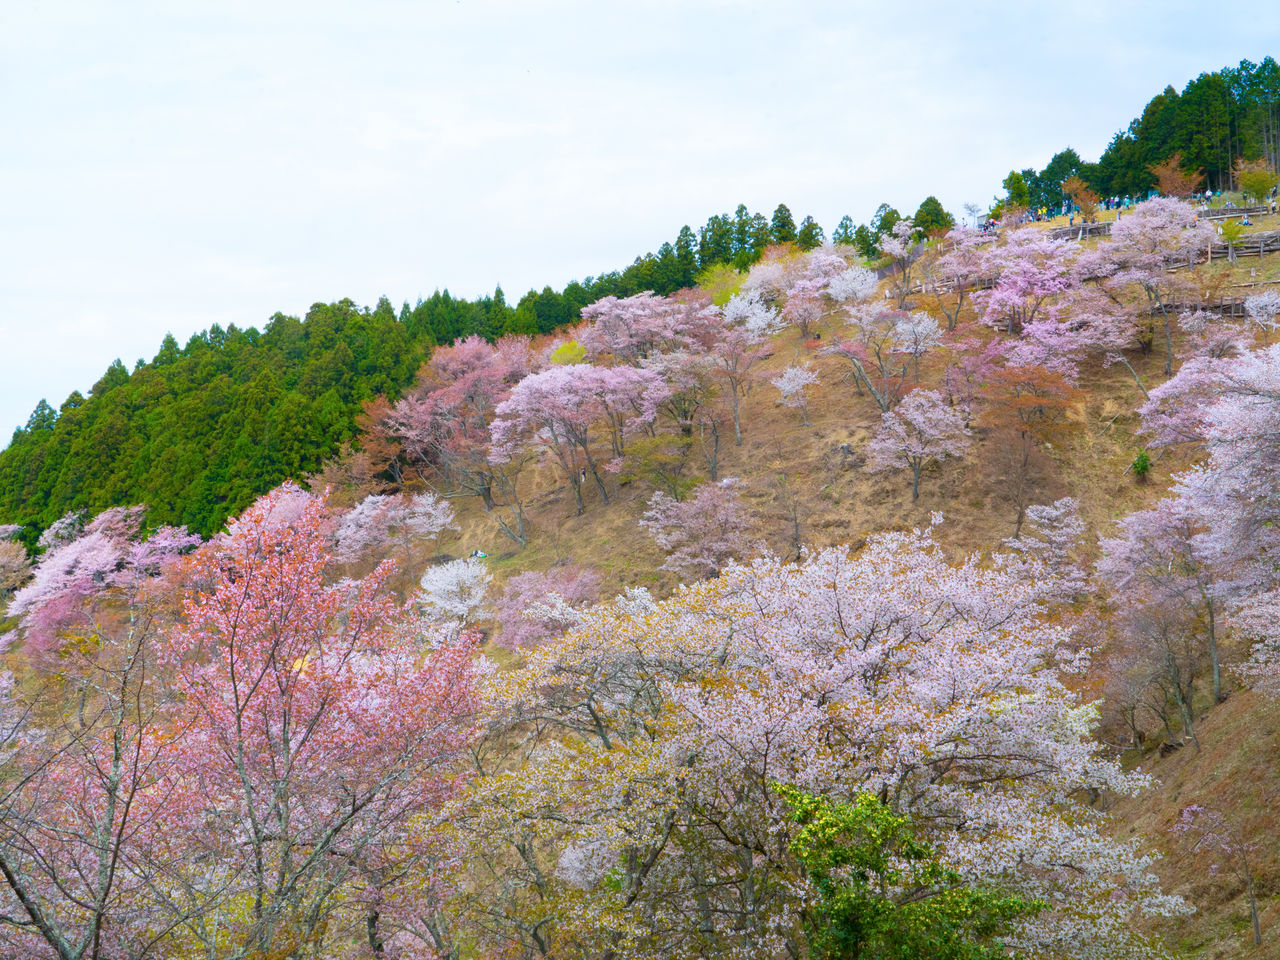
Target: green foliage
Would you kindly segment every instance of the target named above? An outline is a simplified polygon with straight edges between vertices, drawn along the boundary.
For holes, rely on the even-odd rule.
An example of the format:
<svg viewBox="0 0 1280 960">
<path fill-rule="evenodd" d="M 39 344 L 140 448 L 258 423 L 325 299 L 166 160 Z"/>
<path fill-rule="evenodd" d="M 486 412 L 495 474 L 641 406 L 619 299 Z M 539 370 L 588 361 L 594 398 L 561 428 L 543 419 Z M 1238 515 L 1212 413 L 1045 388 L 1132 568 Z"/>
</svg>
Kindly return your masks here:
<svg viewBox="0 0 1280 960">
<path fill-rule="evenodd" d="M 586 349 L 576 341 L 571 340 L 563 344 L 553 352 L 550 358 L 551 363 L 559 365 L 571 365 L 582 363 L 586 357 Z"/>
<path fill-rule="evenodd" d="M 1133 472 L 1136 479 L 1140 482 L 1145 482 L 1149 475 L 1152 468 L 1152 461 L 1147 451 L 1143 449 L 1137 455 L 1131 466 Z"/>
<path fill-rule="evenodd" d="M 1028 169 L 1021 172 L 1027 187 L 1031 208 L 1036 209 L 1044 208 L 1051 212 L 1060 212 L 1064 200 L 1063 183 L 1080 172 L 1083 163 L 1077 152 L 1070 147 L 1054 155 L 1044 169 L 1038 172 Z"/>
<path fill-rule="evenodd" d="M 745 274 L 729 264 L 716 264 L 706 268 L 699 273 L 696 279 L 697 286 L 711 297 L 714 304 L 723 307 L 739 290 L 745 278 Z"/>
<path fill-rule="evenodd" d="M 1002 182 L 1002 186 L 1005 190 L 1006 194 L 1003 202 L 1006 209 L 1013 207 L 1030 207 L 1030 192 L 1023 174 L 1017 171 L 1011 171 Z"/>
<path fill-rule="evenodd" d="M 942 236 L 955 225 L 955 217 L 945 210 L 939 200 L 935 196 L 929 195 L 920 205 L 912 219 L 919 235 L 926 237 Z"/>
<path fill-rule="evenodd" d="M 877 237 L 867 225 L 859 225 L 855 230 L 853 236 L 853 242 L 860 255 L 866 260 L 878 258 Z"/>
<path fill-rule="evenodd" d="M 1009 954 L 1002 942 L 1017 922 L 1036 915 L 1047 905 L 998 889 L 968 885 L 959 873 L 942 865 L 936 850 L 915 837 L 908 820 L 895 814 L 873 794 L 861 794 L 850 803 L 809 795 L 787 785 L 777 788 L 800 828 L 790 845 L 820 900 L 808 924 L 813 957 L 825 960 L 1006 960 Z"/>
<path fill-rule="evenodd" d="M 624 463 L 618 477 L 620 483 L 629 483 L 640 480 L 678 500 L 683 500 L 697 480 L 686 476 L 689 457 L 693 443 L 692 438 L 682 435 L 659 434 L 655 436 L 639 436 L 629 443 Z"/>
<path fill-rule="evenodd" d="M 833 244 L 852 245 L 855 243 L 855 225 L 852 219 L 848 214 L 842 217 L 832 235 L 832 240 Z"/>
<path fill-rule="evenodd" d="M 893 206 L 883 202 L 877 208 L 868 225 L 859 225 L 853 228 L 851 218 L 844 217 L 832 238 L 835 243 L 852 243 L 864 260 L 876 260 L 881 256 L 878 244 L 881 238 L 890 231 L 897 222 L 902 219 L 901 215 Z"/>
<path fill-rule="evenodd" d="M 1238 180 L 1241 190 L 1248 195 L 1256 202 L 1264 202 L 1272 189 L 1277 183 L 1277 175 L 1271 167 L 1263 161 L 1254 164 L 1243 166 L 1239 173 Z"/>
<path fill-rule="evenodd" d="M 184 524 L 205 536 L 216 531 L 229 516 L 287 477 L 299 478 L 311 472 L 355 434 L 355 422 L 364 402 L 380 394 L 394 396 L 411 382 L 424 356 L 424 343 L 416 343 L 390 309 L 367 311 L 345 301 L 313 305 L 305 320 L 275 314 L 263 332 L 213 326 L 181 347 L 168 335 L 155 359 L 129 374 L 115 361 L 86 397 L 74 392 L 56 415 L 43 400 L 0 456 L 0 516 L 41 529 L 69 510 L 99 511 L 113 505 L 147 503 L 150 524 Z"/>
<path fill-rule="evenodd" d="M 784 204 L 779 204 L 773 214 L 770 225 L 773 243 L 781 243 L 794 242 L 797 238 L 797 231 L 794 219 L 788 207 Z"/>
<path fill-rule="evenodd" d="M 825 239 L 824 233 L 822 229 L 811 216 L 806 216 L 802 222 L 797 235 L 797 245 L 803 250 L 810 250 L 822 245 Z"/>
<path fill-rule="evenodd" d="M 870 222 L 869 226 L 877 241 L 881 237 L 890 232 L 894 225 L 902 218 L 900 212 L 887 203 L 882 203 L 877 208 Z"/>
</svg>

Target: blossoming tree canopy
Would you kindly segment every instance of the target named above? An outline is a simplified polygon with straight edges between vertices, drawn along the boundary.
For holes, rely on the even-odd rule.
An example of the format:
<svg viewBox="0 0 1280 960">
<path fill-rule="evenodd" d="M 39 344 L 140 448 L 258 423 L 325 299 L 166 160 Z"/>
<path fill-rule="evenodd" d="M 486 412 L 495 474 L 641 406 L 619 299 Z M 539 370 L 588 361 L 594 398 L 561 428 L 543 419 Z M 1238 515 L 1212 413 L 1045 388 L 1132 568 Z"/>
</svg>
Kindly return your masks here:
<svg viewBox="0 0 1280 960">
<path fill-rule="evenodd" d="M 511 816 L 515 788 L 521 798 L 516 821 L 539 833 L 547 856 L 604 865 L 562 891 L 575 908 L 555 915 L 566 940 L 613 944 L 618 956 L 638 957 L 657 948 L 648 931 L 664 929 L 667 955 L 784 950 L 796 935 L 805 892 L 796 886 L 796 866 L 776 840 L 786 834 L 786 812 L 768 796 L 773 782 L 791 783 L 818 797 L 875 794 L 918 823 L 952 869 L 977 882 L 988 880 L 1049 906 L 1018 925 L 1013 946 L 1067 957 L 1146 956 L 1146 945 L 1127 925 L 1132 909 L 1165 914 L 1183 909 L 1156 889 L 1148 855 L 1104 833 L 1102 816 L 1078 798 L 1089 787 L 1133 793 L 1147 782 L 1102 756 L 1090 733 L 1097 714 L 1064 684 L 1062 671 L 1076 663 L 1054 609 L 1054 573 L 1028 554 L 1014 572 L 973 559 L 950 565 L 926 532 L 876 536 L 854 557 L 841 548 L 815 552 L 793 566 L 770 558 L 728 567 L 718 579 L 684 588 L 669 600 L 637 608 L 624 601 L 590 611 L 568 635 L 531 651 L 526 668 L 495 679 L 499 701 L 514 709 L 537 689 L 552 723 L 533 738 L 557 728 L 575 730 L 589 746 L 566 751 L 544 744 L 533 778 L 487 780 L 480 789 Z M 660 922 L 635 923 L 641 913 Z"/>
<path fill-rule="evenodd" d="M 296 936 L 306 941 L 325 925 L 367 930 L 371 945 L 411 920 L 437 894 L 429 883 L 397 888 L 408 867 L 440 852 L 433 815 L 458 787 L 452 766 L 471 735 L 471 716 L 476 708 L 473 654 L 467 641 L 443 644 L 423 654 L 413 623 L 400 614 L 382 589 L 389 562 L 361 581 L 329 582 L 325 504 L 314 498 L 281 522 L 281 490 L 256 504 L 239 519 L 234 534 L 203 548 L 193 560 L 196 588 L 184 599 L 182 628 L 172 633 L 160 651 L 180 695 L 174 724 L 187 733 L 175 744 L 168 790 L 154 816 L 163 833 L 154 841 L 173 863 L 187 866 L 174 897 L 201 907 L 185 932 L 206 948 L 222 942 L 249 953 L 269 955 Z"/>
</svg>

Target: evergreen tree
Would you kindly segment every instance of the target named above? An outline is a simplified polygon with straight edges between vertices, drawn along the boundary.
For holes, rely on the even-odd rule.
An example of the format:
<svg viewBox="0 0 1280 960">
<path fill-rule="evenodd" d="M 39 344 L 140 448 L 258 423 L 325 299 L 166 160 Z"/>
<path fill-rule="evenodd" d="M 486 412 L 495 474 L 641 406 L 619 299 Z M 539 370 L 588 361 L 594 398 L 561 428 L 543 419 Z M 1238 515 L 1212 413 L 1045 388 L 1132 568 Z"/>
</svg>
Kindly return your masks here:
<svg viewBox="0 0 1280 960">
<path fill-rule="evenodd" d="M 794 219 L 788 207 L 784 204 L 779 204 L 772 215 L 771 224 L 771 237 L 773 243 L 781 243 L 794 242 L 797 238 L 797 231 Z"/>
<path fill-rule="evenodd" d="M 806 216 L 802 222 L 797 235 L 797 245 L 804 250 L 812 249 L 822 245 L 826 239 L 822 229 L 811 216 Z"/>
<path fill-rule="evenodd" d="M 955 218 L 948 212 L 944 208 L 935 196 L 929 195 L 920 205 L 912 219 L 917 229 L 918 236 L 927 237 L 942 236 L 955 225 Z"/>
<path fill-rule="evenodd" d="M 855 243 L 855 226 L 853 220 L 849 215 L 845 215 L 841 219 L 832 235 L 832 243 L 842 245 L 851 245 Z"/>
<path fill-rule="evenodd" d="M 682 288 L 693 286 L 698 269 L 697 252 L 697 241 L 691 228 L 686 224 L 681 229 L 675 244 L 675 256 L 678 268 L 678 286 Z"/>
</svg>

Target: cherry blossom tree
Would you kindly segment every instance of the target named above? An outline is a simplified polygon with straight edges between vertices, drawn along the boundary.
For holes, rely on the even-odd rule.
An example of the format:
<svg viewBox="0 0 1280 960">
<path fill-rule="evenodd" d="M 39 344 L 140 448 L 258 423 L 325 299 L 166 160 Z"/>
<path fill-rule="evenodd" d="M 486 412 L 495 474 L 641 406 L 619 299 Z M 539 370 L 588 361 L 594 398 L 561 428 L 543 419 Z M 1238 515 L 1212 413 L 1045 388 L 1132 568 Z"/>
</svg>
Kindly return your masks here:
<svg viewBox="0 0 1280 960">
<path fill-rule="evenodd" d="M 1280 327 L 1280 291 L 1272 290 L 1266 290 L 1245 299 L 1245 310 L 1249 322 L 1260 329 L 1268 343 L 1271 333 Z"/>
<path fill-rule="evenodd" d="M 811 337 L 813 328 L 821 322 L 826 310 L 826 302 L 823 296 L 825 285 L 822 281 L 806 277 L 798 281 L 790 288 L 786 302 L 782 309 L 782 316 L 792 325 L 798 328 L 802 338 L 807 340 Z"/>
<path fill-rule="evenodd" d="M 607 353 L 626 363 L 637 364 L 646 357 L 680 345 L 686 307 L 674 299 L 648 292 L 621 299 L 610 296 L 582 308 L 582 318 L 586 323 L 578 339 L 591 358 L 597 358 Z"/>
<path fill-rule="evenodd" d="M 1192 804 L 1183 809 L 1174 828 L 1174 832 L 1189 839 L 1194 849 L 1210 851 L 1216 858 L 1211 870 L 1227 872 L 1244 887 L 1249 903 L 1253 944 L 1256 948 L 1262 944 L 1262 939 L 1257 894 L 1257 862 L 1259 858 L 1259 844 L 1249 839 L 1240 825 L 1217 809 Z"/>
<path fill-rule="evenodd" d="M 1194 357 L 1208 357 L 1219 359 L 1244 353 L 1252 346 L 1250 338 L 1242 328 L 1216 312 L 1196 310 L 1180 313 L 1177 319 L 1178 325 L 1185 334 L 1190 355 Z"/>
<path fill-rule="evenodd" d="M 1206 462 L 1178 477 L 1173 490 L 1181 508 L 1201 521 L 1193 546 L 1214 577 L 1215 591 L 1227 597 L 1233 617 L 1256 645 L 1252 661 L 1243 669 L 1246 677 L 1267 687 L 1271 671 L 1280 671 L 1274 656 L 1277 634 L 1274 615 L 1280 581 L 1273 558 L 1280 549 L 1277 482 L 1274 466 L 1280 453 L 1280 344 L 1237 357 L 1220 360 L 1200 359 L 1186 362 L 1174 378 L 1157 390 L 1142 411 L 1145 426 L 1163 443 L 1200 438 L 1209 452 Z"/>
<path fill-rule="evenodd" d="M 770 346 L 760 337 L 750 332 L 750 326 L 725 326 L 721 333 L 707 347 L 707 355 L 717 378 L 722 381 L 730 397 L 735 443 L 741 446 L 742 434 L 740 407 L 741 399 L 748 394 L 759 378 L 757 364 L 770 355 Z"/>
<path fill-rule="evenodd" d="M 657 373 L 630 367 L 603 368 L 584 363 L 553 368 L 522 379 L 496 410 L 490 429 L 492 440 L 491 461 L 508 462 L 530 446 L 554 459 L 566 476 L 573 491 L 579 515 L 586 510 L 582 495 L 583 472 L 589 472 L 606 504 L 609 498 L 594 449 L 602 427 L 607 423 L 615 457 L 621 453 L 621 441 L 628 434 L 654 422 L 660 405 L 671 393 Z"/>
<path fill-rule="evenodd" d="M 927 465 L 952 457 L 962 456 L 969 444 L 969 432 L 959 411 L 947 404 L 941 394 L 932 390 L 916 390 L 909 394 L 894 409 L 883 414 L 881 423 L 868 445 L 867 469 L 874 472 L 908 467 L 912 474 L 912 500 L 918 500 L 920 475 Z"/>
<path fill-rule="evenodd" d="M 888 412 L 905 392 L 908 375 L 923 354 L 938 342 L 937 323 L 925 314 L 912 314 L 889 310 L 874 304 L 851 306 L 847 327 L 850 332 L 850 338 L 836 342 L 828 351 L 849 361 L 856 391 L 861 394 L 865 387 L 882 412 Z"/>
<path fill-rule="evenodd" d="M 455 639 L 487 612 L 486 596 L 492 577 L 484 563 L 479 558 L 469 557 L 429 567 L 420 578 L 417 592 L 414 597 L 414 605 L 420 612 L 424 622 L 444 629 L 449 640 Z"/>
<path fill-rule="evenodd" d="M 156 669 L 158 639 L 168 617 L 157 577 L 198 540 L 181 530 L 162 528 L 146 541 L 136 539 L 138 510 L 110 510 L 84 528 L 79 520 L 48 541 L 32 582 L 9 612 L 20 618 L 15 637 L 22 646 L 24 677 L 19 684 L 6 674 L 0 701 L 0 750 L 5 772 L 0 793 L 0 944 L 8 956 L 53 956 L 63 960 L 151 955 L 186 914 L 173 914 L 155 901 L 154 889 L 176 882 L 168 862 L 154 856 L 155 817 L 147 798 L 164 790 L 172 752 L 184 731 L 165 722 L 174 692 Z"/>
<path fill-rule="evenodd" d="M 95 521 L 86 528 L 78 516 L 73 524 L 62 525 L 32 570 L 31 579 L 13 594 L 7 613 L 17 618 L 26 649 L 33 655 L 58 652 L 64 641 L 63 633 L 74 626 L 91 626 L 94 597 L 132 582 L 199 543 L 199 538 L 186 533 L 184 528 L 161 527 L 147 542 L 131 541 L 126 537 L 137 534 L 138 523 L 118 523 L 121 513 L 113 509 L 104 513 L 102 522 Z"/>
<path fill-rule="evenodd" d="M 1051 300 L 1076 286 L 1079 281 L 1075 265 L 1079 247 L 1069 241 L 1049 239 L 1038 229 L 1029 227 L 1007 233 L 1005 242 L 986 248 L 982 270 L 995 278 L 995 285 L 991 290 L 978 292 L 974 297 L 984 306 L 984 321 L 1010 334 L 1018 334 L 1044 311 Z"/>
<path fill-rule="evenodd" d="M 1173 351 L 1173 326 L 1178 310 L 1171 300 L 1176 298 L 1178 289 L 1185 286 L 1185 281 L 1170 273 L 1171 268 L 1192 262 L 1200 250 L 1204 250 L 1211 238 L 1210 227 L 1199 220 L 1193 208 L 1185 202 L 1169 198 L 1156 198 L 1138 204 L 1131 214 L 1117 221 L 1101 250 L 1112 262 L 1114 271 L 1108 283 L 1113 286 L 1136 285 L 1143 293 L 1150 311 L 1162 325 L 1166 350 L 1165 375 L 1172 375 Z"/>
<path fill-rule="evenodd" d="M 451 492 L 479 496 L 503 533 L 522 546 L 527 540 L 525 516 L 517 485 L 523 458 L 516 455 L 497 464 L 490 459 L 490 427 L 496 408 L 508 395 L 513 385 L 533 371 L 535 366 L 527 337 L 504 337 L 491 346 L 480 337 L 470 337 L 454 346 L 435 350 L 426 381 L 377 420 L 376 429 L 399 443 L 408 462 L 425 478 Z"/>
<path fill-rule="evenodd" d="M 652 495 L 640 524 L 668 555 L 662 568 L 697 578 L 716 576 L 729 559 L 741 558 L 755 548 L 749 540 L 750 516 L 738 493 L 742 482 L 736 478 L 724 478 L 718 482 L 701 484 L 689 500 L 682 502 L 660 492 Z"/>
<path fill-rule="evenodd" d="M 912 290 L 912 269 L 920 242 L 915 239 L 915 227 L 912 219 L 906 218 L 896 222 L 888 233 L 879 240 L 880 253 L 890 262 L 890 285 L 898 310 L 905 310 L 907 301 Z"/>
<path fill-rule="evenodd" d="M 428 858 L 438 851 L 437 813 L 459 786 L 451 771 L 470 738 L 475 699 L 475 670 L 468 642 L 442 643 L 424 654 L 412 625 L 400 617 L 382 589 L 390 563 L 361 581 L 327 581 L 326 505 L 316 498 L 286 523 L 273 513 L 279 491 L 245 511 L 231 532 L 206 545 L 193 560 L 193 588 L 183 602 L 183 623 L 159 649 L 178 695 L 172 723 L 186 734 L 174 747 L 165 790 L 152 798 L 156 851 L 181 874 L 181 882 L 159 888 L 177 916 L 190 952 L 213 958 L 329 953 L 324 943 L 342 944 L 359 934 L 378 955 L 401 917 L 424 913 L 436 900 Z M 386 906 L 408 901 L 408 912 Z"/>
<path fill-rule="evenodd" d="M 1014 576 L 976 557 L 953 567 L 925 532 L 875 536 L 854 555 L 840 547 L 812 553 L 795 565 L 768 558 L 725 568 L 720 577 L 680 590 L 668 600 L 607 604 L 585 613 L 580 626 L 530 652 L 525 667 L 494 678 L 495 712 L 509 723 L 489 740 L 537 759 L 516 778 L 500 772 L 477 779 L 473 843 L 486 872 L 476 881 L 505 894 L 502 912 L 478 914 L 479 943 L 525 945 L 559 955 L 623 958 L 806 955 L 803 915 L 818 904 L 789 848 L 794 826 L 773 785 L 786 782 L 815 797 L 877 796 L 895 816 L 909 817 L 944 862 L 974 884 L 989 883 L 1047 906 L 1016 925 L 1006 946 L 1028 953 L 1081 958 L 1147 956 L 1151 947 L 1130 924 L 1134 911 L 1165 916 L 1187 908 L 1157 889 L 1148 854 L 1107 832 L 1105 815 L 1084 800 L 1091 788 L 1133 794 L 1149 781 L 1106 757 L 1091 732 L 1097 714 L 1070 686 L 1063 671 L 1084 666 L 1069 650 L 1069 635 L 1047 603 L 1052 575 Z"/>
<path fill-rule="evenodd" d="M 1203 633 L 1212 673 L 1212 692 L 1215 704 L 1222 700 L 1222 682 L 1218 643 L 1219 624 L 1223 602 L 1214 569 L 1217 553 L 1203 537 L 1206 519 L 1188 499 L 1176 496 L 1162 499 L 1152 507 L 1129 515 L 1121 520 L 1117 536 L 1101 539 L 1100 544 L 1103 555 L 1098 564 L 1098 572 L 1117 592 L 1117 598 L 1121 603 L 1157 607 L 1184 606 L 1191 621 L 1203 623 Z"/>
<path fill-rule="evenodd" d="M 741 328 L 750 338 L 762 338 L 781 332 L 785 325 L 777 309 L 764 301 L 759 290 L 750 290 L 736 294 L 730 298 L 723 309 L 723 316 L 726 323 L 732 327 Z"/>
<path fill-rule="evenodd" d="M 1051 573 L 1055 599 L 1067 602 L 1073 601 L 1084 592 L 1088 584 L 1088 576 L 1073 555 L 1084 535 L 1085 526 L 1079 515 L 1079 502 L 1073 497 L 1064 497 L 1048 505 L 1033 505 L 1026 509 L 1026 523 L 1028 531 L 1005 540 L 1004 544 L 1011 552 L 1009 563 L 1011 572 L 1022 571 L 1029 575 L 1046 568 Z"/>
<path fill-rule="evenodd" d="M 933 260 L 924 262 L 927 288 L 933 293 L 938 307 L 946 319 L 946 329 L 950 332 L 955 330 L 970 290 L 979 283 L 985 270 L 982 248 L 991 241 L 989 237 L 974 229 L 961 226 L 952 229 L 942 241 L 940 254 Z"/>
<path fill-rule="evenodd" d="M 36 543 L 42 550 L 47 550 L 73 540 L 80 535 L 84 526 L 84 514 L 80 512 L 69 512 L 50 525 L 42 534 Z"/>
<path fill-rule="evenodd" d="M 0 541 L 10 540 L 15 538 L 20 534 L 23 529 L 21 525 L 13 524 L 0 524 Z"/>
<path fill-rule="evenodd" d="M 827 281 L 824 292 L 830 298 L 838 304 L 846 304 L 853 301 L 869 300 L 875 295 L 878 285 L 875 273 L 863 267 L 855 265 L 842 270 Z"/>
<path fill-rule="evenodd" d="M 788 407 L 799 409 L 802 415 L 802 420 L 805 425 L 810 425 L 807 416 L 807 388 L 820 382 L 817 374 L 806 364 L 792 364 L 769 382 L 779 391 L 780 397 L 779 402 Z"/>
<path fill-rule="evenodd" d="M 415 566 L 412 547 L 415 540 L 433 540 L 447 528 L 457 529 L 452 505 L 430 492 L 425 492 L 410 496 L 370 495 L 341 517 L 334 532 L 336 558 L 347 561 L 354 561 L 372 550 L 382 548 L 394 542 L 403 550 L 405 572 L 411 576 Z"/>
<path fill-rule="evenodd" d="M 983 385 L 998 366 L 1005 349 L 1005 344 L 997 340 L 986 342 L 977 337 L 964 337 L 949 341 L 942 350 L 947 362 L 942 377 L 941 387 L 949 403 L 961 409 L 967 427 L 972 417 L 975 402 Z"/>
<path fill-rule="evenodd" d="M 602 578 L 599 572 L 571 563 L 556 566 L 544 571 L 529 571 L 513 577 L 505 584 L 502 594 L 494 603 L 494 615 L 500 627 L 498 642 L 509 649 L 527 649 L 561 635 L 578 621 L 578 610 L 597 601 Z"/>
</svg>

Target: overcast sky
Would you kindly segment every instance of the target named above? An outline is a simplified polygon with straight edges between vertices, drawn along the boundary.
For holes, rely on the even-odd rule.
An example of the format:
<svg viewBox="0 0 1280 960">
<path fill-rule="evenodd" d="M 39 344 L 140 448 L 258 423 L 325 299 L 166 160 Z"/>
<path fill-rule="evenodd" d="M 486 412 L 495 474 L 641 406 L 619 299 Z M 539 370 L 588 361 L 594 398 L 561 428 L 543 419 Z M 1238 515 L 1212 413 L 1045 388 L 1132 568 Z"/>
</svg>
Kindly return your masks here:
<svg viewBox="0 0 1280 960">
<path fill-rule="evenodd" d="M 768 213 L 781 201 L 830 230 L 846 212 L 862 222 L 885 200 L 908 212 L 932 192 L 951 210 L 992 197 L 1010 167 L 1040 166 L 1067 144 L 1091 161 L 1165 84 L 1181 87 L 1199 73 L 1276 52 L 1277 28 L 1263 5 L 1170 2 L 819 2 L 367 0 L 360 2 L 9 2 L 0 5 L 0 357 L 0 445 L 43 396 L 56 407 L 72 389 L 87 390 L 114 358 L 153 357 L 166 330 L 182 341 L 213 323 L 261 326 L 276 310 L 301 315 L 315 300 L 412 301 L 439 288 L 474 297 L 501 283 L 512 303 L 526 290 L 612 270 L 739 202 Z"/>
</svg>

